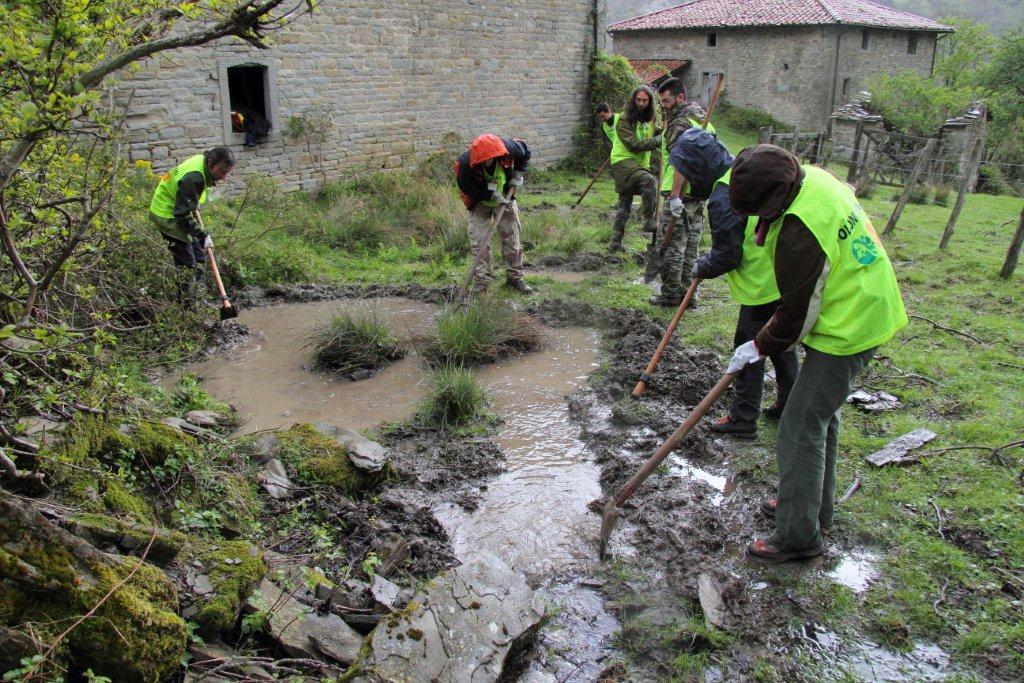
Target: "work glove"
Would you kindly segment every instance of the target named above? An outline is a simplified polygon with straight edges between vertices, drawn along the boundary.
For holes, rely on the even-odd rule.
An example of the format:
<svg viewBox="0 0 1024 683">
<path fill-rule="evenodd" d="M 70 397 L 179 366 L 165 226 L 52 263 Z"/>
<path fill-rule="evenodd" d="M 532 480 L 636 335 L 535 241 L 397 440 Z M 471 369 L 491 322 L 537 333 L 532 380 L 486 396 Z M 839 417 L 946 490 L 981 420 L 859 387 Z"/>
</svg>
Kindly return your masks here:
<svg viewBox="0 0 1024 683">
<path fill-rule="evenodd" d="M 524 181 L 523 173 L 517 171 L 513 173 L 510 179 L 509 184 L 514 187 L 518 188 L 522 186 Z"/>
<path fill-rule="evenodd" d="M 678 218 L 682 217 L 684 209 L 683 203 L 680 197 L 676 196 L 668 198 L 667 207 L 673 217 Z"/>
<path fill-rule="evenodd" d="M 501 192 L 496 183 L 488 183 L 487 188 L 492 194 L 492 200 L 497 202 L 499 204 L 504 204 L 508 202 Z"/>
<path fill-rule="evenodd" d="M 213 249 L 213 242 L 212 238 L 207 234 L 204 238 L 202 247 L 204 251 L 208 249 Z"/>
<path fill-rule="evenodd" d="M 729 362 L 727 369 L 727 374 L 734 374 L 740 371 L 748 365 L 760 361 L 763 357 L 754 340 L 752 340 L 737 347 L 732 357 Z"/>
</svg>

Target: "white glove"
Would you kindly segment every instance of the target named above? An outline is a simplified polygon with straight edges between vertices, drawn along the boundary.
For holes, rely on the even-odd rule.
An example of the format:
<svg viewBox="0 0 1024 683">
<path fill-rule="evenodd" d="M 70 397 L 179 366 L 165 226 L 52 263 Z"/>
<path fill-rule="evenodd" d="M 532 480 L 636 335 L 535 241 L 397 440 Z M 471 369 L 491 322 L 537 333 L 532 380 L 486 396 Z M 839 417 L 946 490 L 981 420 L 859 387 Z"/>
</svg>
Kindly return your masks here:
<svg viewBox="0 0 1024 683">
<path fill-rule="evenodd" d="M 680 197 L 676 196 L 668 198 L 667 206 L 672 216 L 678 218 L 682 217 L 684 209 L 683 203 Z"/>
<path fill-rule="evenodd" d="M 511 177 L 509 184 L 512 186 L 517 188 L 522 186 L 524 181 L 523 174 L 519 172 L 514 172 Z"/>
<path fill-rule="evenodd" d="M 203 245 L 203 250 L 212 249 L 213 247 L 213 239 L 208 235 L 204 238 Z"/>
<path fill-rule="evenodd" d="M 492 196 L 492 200 L 497 202 L 498 204 L 502 204 L 506 203 L 506 200 L 499 189 L 496 183 L 489 183 L 486 188 L 491 192 Z"/>
<path fill-rule="evenodd" d="M 726 373 L 730 374 L 734 374 L 740 371 L 748 365 L 760 361 L 763 357 L 756 345 L 755 341 L 752 340 L 737 347 L 732 357 L 729 362 Z"/>
</svg>

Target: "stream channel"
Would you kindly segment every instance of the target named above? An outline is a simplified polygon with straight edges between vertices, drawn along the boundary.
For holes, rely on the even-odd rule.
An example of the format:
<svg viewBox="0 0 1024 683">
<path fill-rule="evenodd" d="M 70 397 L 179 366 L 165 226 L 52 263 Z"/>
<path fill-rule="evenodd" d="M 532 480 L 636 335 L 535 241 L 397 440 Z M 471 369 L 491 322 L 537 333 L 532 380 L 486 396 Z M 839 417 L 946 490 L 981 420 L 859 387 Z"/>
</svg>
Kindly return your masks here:
<svg viewBox="0 0 1024 683">
<path fill-rule="evenodd" d="M 456 556 L 465 562 L 481 551 L 495 555 L 526 578 L 556 610 L 556 616 L 539 636 L 541 654 L 528 667 L 549 671 L 536 680 L 594 680 L 613 651 L 612 637 L 619 625 L 605 609 L 602 597 L 585 585 L 595 568 L 599 518 L 587 510 L 588 503 L 600 497 L 599 470 L 580 437 L 580 427 L 570 419 L 566 397 L 582 388 L 597 365 L 598 331 L 582 328 L 552 328 L 541 350 L 485 366 L 477 371 L 489 391 L 493 410 L 503 421 L 495 438 L 506 458 L 506 471 L 482 485 L 478 505 L 470 512 L 451 501 L 436 504 L 433 512 L 448 533 Z M 431 332 L 438 307 L 405 299 L 375 298 L 278 305 L 242 311 L 240 319 L 253 333 L 246 343 L 180 369 L 201 378 L 204 389 L 216 399 L 234 405 L 243 423 L 237 435 L 320 421 L 359 430 L 411 417 L 424 393 L 426 373 L 422 358 L 414 353 L 386 367 L 367 380 L 352 381 L 309 370 L 310 354 L 303 340 L 316 325 L 338 312 L 374 311 L 385 317 L 393 331 L 409 339 Z"/>
</svg>

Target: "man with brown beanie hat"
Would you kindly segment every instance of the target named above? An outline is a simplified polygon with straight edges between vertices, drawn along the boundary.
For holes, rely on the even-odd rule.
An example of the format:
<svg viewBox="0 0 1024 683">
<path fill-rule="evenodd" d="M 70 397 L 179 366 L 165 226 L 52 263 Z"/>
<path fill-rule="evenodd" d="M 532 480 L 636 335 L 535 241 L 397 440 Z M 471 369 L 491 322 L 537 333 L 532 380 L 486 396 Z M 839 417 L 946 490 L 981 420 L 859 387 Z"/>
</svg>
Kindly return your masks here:
<svg viewBox="0 0 1024 683">
<path fill-rule="evenodd" d="M 764 502 L 760 509 L 776 518 L 776 532 L 767 539 L 750 542 L 746 553 L 757 562 L 774 563 L 820 555 L 824 551 L 820 530 L 832 524 L 835 472 L 841 409 L 857 378 L 879 347 L 908 322 L 892 265 L 868 218 L 850 188 L 823 169 L 813 166 L 801 167 L 795 155 L 774 145 L 758 145 L 742 150 L 733 163 L 729 197 L 735 212 L 758 217 L 756 240 L 772 260 L 781 301 L 774 315 L 753 339 L 737 348 L 726 370 L 731 373 L 804 342 L 806 358 L 782 414 L 777 443 L 778 497 Z"/>
</svg>

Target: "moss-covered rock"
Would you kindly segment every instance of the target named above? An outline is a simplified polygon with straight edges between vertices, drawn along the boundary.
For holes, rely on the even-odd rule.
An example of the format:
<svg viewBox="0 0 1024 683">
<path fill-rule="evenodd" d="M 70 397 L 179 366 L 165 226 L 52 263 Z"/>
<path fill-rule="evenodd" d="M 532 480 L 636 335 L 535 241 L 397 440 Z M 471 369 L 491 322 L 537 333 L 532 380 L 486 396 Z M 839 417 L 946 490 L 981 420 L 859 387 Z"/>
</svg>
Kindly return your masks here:
<svg viewBox="0 0 1024 683">
<path fill-rule="evenodd" d="M 277 434 L 280 440 L 279 457 L 296 472 L 296 478 L 302 483 L 308 485 L 326 485 L 335 487 L 347 495 L 353 496 L 375 486 L 386 476 L 386 472 L 368 474 L 357 469 L 352 463 L 345 448 L 334 439 L 320 432 L 313 425 L 303 424 Z"/>
<path fill-rule="evenodd" d="M 176 588 L 160 570 L 134 557 L 121 560 L 98 552 L 93 546 L 54 525 L 28 506 L 8 496 L 0 494 L 0 603 L 5 625 L 47 643 L 92 609 L 96 611 L 70 631 L 65 639 L 68 657 L 81 669 L 87 668 L 116 680 L 159 681 L 174 672 L 188 643 L 185 625 L 179 615 Z"/>
<path fill-rule="evenodd" d="M 202 634 L 211 636 L 223 634 L 232 630 L 239 616 L 242 606 L 256 584 L 267 572 L 262 553 L 257 547 L 245 541 L 232 541 L 198 547 L 195 558 L 202 566 L 202 570 L 209 576 L 213 591 L 208 595 L 199 597 L 195 619 L 200 625 Z"/>
<path fill-rule="evenodd" d="M 129 491 L 122 481 L 114 477 L 108 477 L 102 483 L 103 491 L 101 499 L 106 510 L 117 515 L 130 518 L 141 524 L 149 524 L 154 515 L 152 507 L 144 498 Z"/>
<path fill-rule="evenodd" d="M 131 523 L 111 516 L 101 514 L 79 513 L 62 525 L 77 536 L 84 538 L 97 546 L 107 543 L 115 544 L 122 552 L 141 553 L 149 543 L 153 531 L 149 527 Z M 187 537 L 181 532 L 158 528 L 147 556 L 148 560 L 159 563 L 165 563 L 176 559 L 187 543 Z"/>
</svg>

